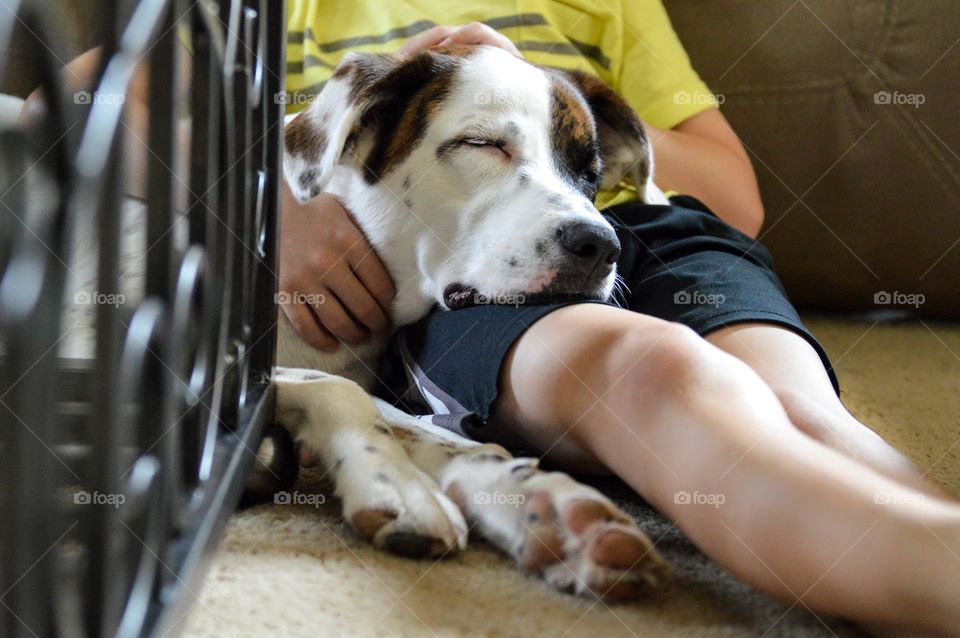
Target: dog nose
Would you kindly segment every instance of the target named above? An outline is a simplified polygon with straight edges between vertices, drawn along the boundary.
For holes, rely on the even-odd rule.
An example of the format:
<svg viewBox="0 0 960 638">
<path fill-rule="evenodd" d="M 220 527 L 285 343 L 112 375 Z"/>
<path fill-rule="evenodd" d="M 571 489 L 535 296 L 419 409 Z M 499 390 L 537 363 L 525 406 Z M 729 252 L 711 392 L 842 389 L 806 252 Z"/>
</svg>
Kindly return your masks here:
<svg viewBox="0 0 960 638">
<path fill-rule="evenodd" d="M 587 273 L 591 273 L 598 264 L 613 264 L 619 257 L 621 250 L 620 243 L 615 233 L 609 226 L 594 222 L 577 222 L 572 224 L 559 226 L 556 231 L 558 240 L 563 248 L 576 257 L 578 267 Z"/>
</svg>

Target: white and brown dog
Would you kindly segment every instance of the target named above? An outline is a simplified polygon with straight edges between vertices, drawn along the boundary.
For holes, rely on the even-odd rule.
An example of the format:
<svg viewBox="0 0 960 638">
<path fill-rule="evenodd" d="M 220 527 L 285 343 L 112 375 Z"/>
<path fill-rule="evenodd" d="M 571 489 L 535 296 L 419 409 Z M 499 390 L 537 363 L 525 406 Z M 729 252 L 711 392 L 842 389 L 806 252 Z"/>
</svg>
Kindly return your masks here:
<svg viewBox="0 0 960 638">
<path fill-rule="evenodd" d="M 615 233 L 593 205 L 597 189 L 630 177 L 647 203 L 667 203 L 652 181 L 652 152 L 637 116 L 610 87 L 590 75 L 540 68 L 494 46 L 433 49 L 407 58 L 350 53 L 311 105 L 286 125 L 284 168 L 289 187 L 302 203 L 326 190 L 344 202 L 388 269 L 399 291 L 390 312 L 395 326 L 404 326 L 426 315 L 437 303 L 452 310 L 474 303 L 478 295 L 491 299 L 520 294 L 529 300 L 567 295 L 606 299 L 613 287 L 619 246 Z M 645 583 L 657 583 L 667 571 L 644 533 L 605 496 L 561 473 L 540 471 L 534 458 L 514 458 L 500 445 L 477 443 L 408 415 L 369 394 L 383 340 L 328 355 L 304 343 L 281 312 L 277 366 L 277 420 L 316 453 L 333 480 L 347 520 L 358 533 L 389 550 L 410 556 L 438 556 L 464 548 L 471 528 L 555 586 L 570 591 L 629 597 Z"/>
</svg>

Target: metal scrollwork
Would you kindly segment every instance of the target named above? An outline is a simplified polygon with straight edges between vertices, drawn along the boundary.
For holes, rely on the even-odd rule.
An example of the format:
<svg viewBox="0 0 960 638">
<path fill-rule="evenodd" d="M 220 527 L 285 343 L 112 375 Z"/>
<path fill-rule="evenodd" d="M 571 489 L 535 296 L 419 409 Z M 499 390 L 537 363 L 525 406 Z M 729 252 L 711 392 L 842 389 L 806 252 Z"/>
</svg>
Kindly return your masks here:
<svg viewBox="0 0 960 638">
<path fill-rule="evenodd" d="M 181 626 L 210 555 L 239 497 L 273 407 L 269 375 L 274 356 L 276 312 L 274 303 L 283 100 L 284 52 L 284 3 L 261 0 L 105 2 L 97 70 L 93 77 L 63 81 L 63 34 L 47 1 L 6 0 L 0 15 L 0 58 L 6 66 L 8 44 L 15 30 L 26 30 L 36 41 L 28 62 L 42 92 L 42 107 L 32 120 L 0 128 L 0 636 L 135 636 L 164 634 Z M 91 289 L 76 290 L 78 259 L 92 257 Z M 89 321 L 89 343 L 70 346 L 85 323 Z M 128 210 L 141 210 L 139 230 L 133 233 Z M 145 104 L 135 98 L 146 81 Z"/>
</svg>

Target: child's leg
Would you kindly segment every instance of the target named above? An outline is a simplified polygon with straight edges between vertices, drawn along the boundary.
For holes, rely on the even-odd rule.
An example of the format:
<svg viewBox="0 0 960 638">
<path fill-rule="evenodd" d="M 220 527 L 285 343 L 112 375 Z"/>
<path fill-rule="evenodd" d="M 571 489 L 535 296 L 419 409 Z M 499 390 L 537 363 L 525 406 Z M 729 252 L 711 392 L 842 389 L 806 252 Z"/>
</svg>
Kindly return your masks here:
<svg viewBox="0 0 960 638">
<path fill-rule="evenodd" d="M 801 430 L 826 445 L 871 467 L 879 472 L 915 488 L 930 496 L 957 502 L 958 498 L 930 479 L 908 459 L 886 442 L 879 435 L 848 412 L 834 391 L 819 356 L 805 339 L 790 330 L 769 324 L 745 323 L 719 329 L 706 336 L 708 341 L 745 362 L 775 391 L 793 424 Z"/>
<path fill-rule="evenodd" d="M 716 348 L 685 328 L 633 313 L 599 305 L 575 305 L 558 310 L 539 320 L 515 343 L 501 370 L 501 394 L 495 405 L 497 420 L 521 434 L 530 446 L 557 460 L 596 457 L 680 526 L 701 549 L 744 581 L 788 602 L 866 622 L 903 623 L 948 633 L 960 626 L 960 506 L 921 497 L 918 492 L 892 480 L 802 434 L 791 423 L 775 393 L 746 364 Z M 559 439 L 568 445 L 564 455 L 553 454 Z"/>
</svg>

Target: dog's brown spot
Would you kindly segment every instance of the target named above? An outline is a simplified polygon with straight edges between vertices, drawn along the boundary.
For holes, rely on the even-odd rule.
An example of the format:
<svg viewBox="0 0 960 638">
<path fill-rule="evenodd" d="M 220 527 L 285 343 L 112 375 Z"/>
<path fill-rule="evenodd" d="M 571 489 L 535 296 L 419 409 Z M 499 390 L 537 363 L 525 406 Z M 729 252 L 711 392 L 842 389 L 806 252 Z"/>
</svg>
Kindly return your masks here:
<svg viewBox="0 0 960 638">
<path fill-rule="evenodd" d="M 576 88 L 556 74 L 551 85 L 552 119 L 551 136 L 556 163 L 561 170 L 576 187 L 583 189 L 582 179 L 592 171 L 599 175 L 599 149 L 592 119 L 582 99 L 577 94 Z"/>
<path fill-rule="evenodd" d="M 364 449 L 369 453 L 378 453 L 379 449 L 375 446 L 371 445 L 366 445 Z"/>
<path fill-rule="evenodd" d="M 389 478 L 385 473 L 381 472 L 377 472 L 374 477 L 375 482 L 385 483 L 389 484 L 391 482 Z"/>
<path fill-rule="evenodd" d="M 324 131 L 311 123 L 307 114 L 301 114 L 292 121 L 285 129 L 284 138 L 285 149 L 289 155 L 302 158 L 306 162 L 314 163 L 319 161 L 326 145 L 326 135 Z"/>
<path fill-rule="evenodd" d="M 340 65 L 333 74 L 332 79 L 341 80 L 349 82 L 351 89 L 350 93 L 354 103 L 361 103 L 368 99 L 376 90 L 377 83 L 398 65 L 398 59 L 393 56 L 385 54 L 354 56 L 348 63 Z"/>
<path fill-rule="evenodd" d="M 452 89 L 457 71 L 460 66 L 459 59 L 470 54 L 472 47 L 454 46 L 422 52 L 403 60 L 385 77 L 376 83 L 374 88 L 378 93 L 378 98 L 364 119 L 364 125 L 373 127 L 375 136 L 373 148 L 365 159 L 364 179 L 372 185 L 401 163 L 420 142 L 431 120 L 440 109 Z"/>
<path fill-rule="evenodd" d="M 578 71 L 565 71 L 566 78 L 575 85 L 586 100 L 597 122 L 599 140 L 602 156 L 610 156 L 616 154 L 617 146 L 630 145 L 635 151 L 638 171 L 645 179 L 650 173 L 649 154 L 644 150 L 649 146 L 647 137 L 639 118 L 623 97 L 596 76 Z"/>
<path fill-rule="evenodd" d="M 405 428 L 395 426 L 391 426 L 391 430 L 394 436 L 401 440 L 415 442 L 419 441 L 420 437 L 412 431 Z"/>
<path fill-rule="evenodd" d="M 601 79 L 593 75 L 578 71 L 566 71 L 566 75 L 583 95 L 594 114 L 606 121 L 617 130 L 631 135 L 638 138 L 645 137 L 641 122 L 626 100 Z"/>
<path fill-rule="evenodd" d="M 398 514 L 394 510 L 372 509 L 363 509 L 354 514 L 351 520 L 351 524 L 358 533 L 365 538 L 370 539 L 387 523 L 397 518 Z"/>
<path fill-rule="evenodd" d="M 345 151 L 353 147 L 361 130 L 368 125 L 374 129 L 374 147 L 364 160 L 366 181 L 373 183 L 406 158 L 419 141 L 431 116 L 436 112 L 448 92 L 458 63 L 455 58 L 469 55 L 474 47 L 457 46 L 422 52 L 408 58 L 399 58 L 389 55 L 355 55 L 336 69 L 331 79 L 348 83 L 350 98 L 364 113 L 348 135 Z M 328 141 L 323 127 L 302 114 L 285 129 L 285 147 L 288 153 L 312 163 L 319 160 Z"/>
</svg>

